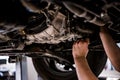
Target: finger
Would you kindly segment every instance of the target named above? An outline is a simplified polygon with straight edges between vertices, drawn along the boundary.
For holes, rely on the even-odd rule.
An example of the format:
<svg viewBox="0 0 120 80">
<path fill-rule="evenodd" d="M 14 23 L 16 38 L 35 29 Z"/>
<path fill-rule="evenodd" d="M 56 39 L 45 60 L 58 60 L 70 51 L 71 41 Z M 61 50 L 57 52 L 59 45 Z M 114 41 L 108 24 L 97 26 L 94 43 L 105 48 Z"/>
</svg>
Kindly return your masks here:
<svg viewBox="0 0 120 80">
<path fill-rule="evenodd" d="M 82 43 L 86 43 L 89 44 L 90 42 L 89 38 L 85 38 L 87 39 L 82 39 L 81 41 Z"/>
<path fill-rule="evenodd" d="M 90 43 L 90 42 L 89 38 L 86 38 L 86 42 Z"/>
<path fill-rule="evenodd" d="M 79 43 L 80 41 L 80 39 L 74 42 L 75 43 Z"/>
<path fill-rule="evenodd" d="M 75 50 L 77 45 L 77 43 L 74 43 L 72 47 L 73 50 Z"/>
</svg>

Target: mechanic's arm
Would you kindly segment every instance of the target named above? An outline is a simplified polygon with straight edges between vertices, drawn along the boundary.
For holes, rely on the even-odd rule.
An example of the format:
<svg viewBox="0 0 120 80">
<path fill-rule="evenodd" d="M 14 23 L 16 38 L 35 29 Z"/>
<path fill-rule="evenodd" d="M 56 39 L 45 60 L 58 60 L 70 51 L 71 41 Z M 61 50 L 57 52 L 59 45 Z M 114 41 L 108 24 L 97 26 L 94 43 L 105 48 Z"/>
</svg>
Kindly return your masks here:
<svg viewBox="0 0 120 80">
<path fill-rule="evenodd" d="M 89 40 L 87 39 L 88 40 L 83 40 L 85 41 L 81 40 L 78 42 L 74 43 L 72 50 L 72 52 L 75 64 L 76 68 L 77 75 L 79 80 L 99 80 L 97 78 L 92 72 L 88 64 L 86 57 L 88 52 L 88 48 Z"/>
<path fill-rule="evenodd" d="M 115 42 L 110 35 L 106 28 L 102 27 L 101 28 L 100 33 L 100 37 L 103 44 L 103 46 L 107 55 L 115 69 L 120 72 L 120 49 L 116 44 Z"/>
</svg>

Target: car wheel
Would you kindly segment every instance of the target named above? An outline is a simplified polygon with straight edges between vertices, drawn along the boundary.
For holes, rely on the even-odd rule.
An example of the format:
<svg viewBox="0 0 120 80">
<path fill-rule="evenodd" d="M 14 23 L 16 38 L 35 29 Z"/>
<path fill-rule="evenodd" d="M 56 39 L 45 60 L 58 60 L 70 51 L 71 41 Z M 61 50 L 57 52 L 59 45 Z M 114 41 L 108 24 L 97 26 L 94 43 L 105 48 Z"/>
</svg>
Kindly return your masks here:
<svg viewBox="0 0 120 80">
<path fill-rule="evenodd" d="M 40 76 L 44 79 L 42 80 L 77 80 L 77 77 L 75 69 L 75 65 L 72 58 L 70 59 L 73 61 L 71 61 L 67 59 L 65 60 L 67 61 L 64 61 L 60 59 L 55 59 L 55 56 L 54 58 L 52 57 L 41 57 L 39 58 L 33 58 L 33 63 L 35 67 L 35 68 Z M 106 62 L 107 58 L 104 52 L 105 51 L 90 51 L 87 57 L 88 62 L 91 69 L 96 76 L 98 76 L 100 74 L 104 67 Z M 69 55 L 68 57 L 70 57 Z"/>
</svg>

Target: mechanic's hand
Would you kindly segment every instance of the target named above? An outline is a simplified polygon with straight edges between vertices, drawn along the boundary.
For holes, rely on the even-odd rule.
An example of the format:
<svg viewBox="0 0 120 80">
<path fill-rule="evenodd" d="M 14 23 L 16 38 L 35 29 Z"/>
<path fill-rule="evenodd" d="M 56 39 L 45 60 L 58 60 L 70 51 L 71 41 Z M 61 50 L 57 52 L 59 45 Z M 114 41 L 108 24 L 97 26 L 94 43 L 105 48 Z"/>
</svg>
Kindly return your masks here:
<svg viewBox="0 0 120 80">
<path fill-rule="evenodd" d="M 84 39 L 86 40 L 81 40 L 77 41 L 73 44 L 72 51 L 73 57 L 75 58 L 86 57 L 89 49 L 88 48 L 89 43 L 89 39 Z"/>
</svg>

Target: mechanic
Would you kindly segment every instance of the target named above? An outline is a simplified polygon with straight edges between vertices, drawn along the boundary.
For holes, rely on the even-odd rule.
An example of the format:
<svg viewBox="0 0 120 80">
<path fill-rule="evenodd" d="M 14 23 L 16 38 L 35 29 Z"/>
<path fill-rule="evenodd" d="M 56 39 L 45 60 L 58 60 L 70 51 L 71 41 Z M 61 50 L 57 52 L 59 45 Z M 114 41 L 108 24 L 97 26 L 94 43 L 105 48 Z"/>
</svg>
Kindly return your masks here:
<svg viewBox="0 0 120 80">
<path fill-rule="evenodd" d="M 76 66 L 76 70 L 77 74 L 79 80 L 98 80 L 98 79 L 92 72 L 88 64 L 86 57 L 89 49 L 88 48 L 89 43 L 89 39 L 84 39 L 86 40 L 80 40 L 74 43 L 73 45 L 72 52 L 74 60 Z M 100 33 L 99 33 L 104 49 L 107 55 L 115 69 L 120 72 L 120 49 L 116 44 L 105 27 L 101 27 L 100 29 Z"/>
</svg>

